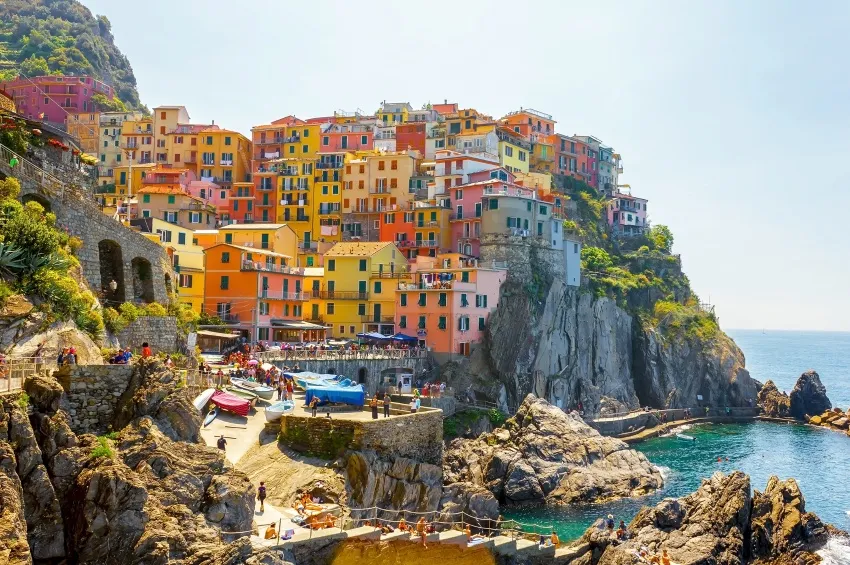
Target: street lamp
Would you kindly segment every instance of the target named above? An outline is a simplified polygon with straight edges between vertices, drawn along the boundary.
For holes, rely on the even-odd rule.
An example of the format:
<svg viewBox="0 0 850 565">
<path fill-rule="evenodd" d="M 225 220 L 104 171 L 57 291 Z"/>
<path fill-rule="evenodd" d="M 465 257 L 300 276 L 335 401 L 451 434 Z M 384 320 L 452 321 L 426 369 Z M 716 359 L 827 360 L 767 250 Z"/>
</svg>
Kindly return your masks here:
<svg viewBox="0 0 850 565">
<path fill-rule="evenodd" d="M 116 281 L 114 279 L 109 282 L 109 285 L 108 285 L 112 293 L 115 293 L 117 289 L 118 285 Z"/>
</svg>

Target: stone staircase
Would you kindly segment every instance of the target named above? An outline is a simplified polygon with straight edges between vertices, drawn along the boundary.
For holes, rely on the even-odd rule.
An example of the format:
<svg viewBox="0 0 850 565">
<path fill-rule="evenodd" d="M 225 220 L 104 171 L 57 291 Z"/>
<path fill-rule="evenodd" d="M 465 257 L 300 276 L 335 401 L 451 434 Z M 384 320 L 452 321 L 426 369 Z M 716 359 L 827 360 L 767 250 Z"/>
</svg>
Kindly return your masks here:
<svg viewBox="0 0 850 565">
<path fill-rule="evenodd" d="M 4 145 L 0 144 L 0 171 L 7 176 L 12 176 L 31 181 L 39 185 L 45 191 L 55 196 L 59 196 L 63 195 L 69 185 L 58 177 L 43 169 Z M 10 164 L 12 158 L 16 158 L 19 162 L 13 169 Z"/>
</svg>

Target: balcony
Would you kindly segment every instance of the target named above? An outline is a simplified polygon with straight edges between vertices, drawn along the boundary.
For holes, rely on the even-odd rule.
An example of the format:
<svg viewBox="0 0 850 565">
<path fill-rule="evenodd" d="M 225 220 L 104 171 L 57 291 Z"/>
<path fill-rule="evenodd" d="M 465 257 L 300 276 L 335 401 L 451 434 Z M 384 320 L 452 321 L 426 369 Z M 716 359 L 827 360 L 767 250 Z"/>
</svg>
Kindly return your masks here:
<svg viewBox="0 0 850 565">
<path fill-rule="evenodd" d="M 300 135 L 292 135 L 294 136 L 284 137 L 282 138 L 282 142 L 285 143 L 291 143 L 300 142 L 301 140 Z"/>
<path fill-rule="evenodd" d="M 297 167 L 294 168 L 282 168 L 278 170 L 278 173 L 283 176 L 301 176 Z"/>
<path fill-rule="evenodd" d="M 299 250 L 308 251 L 317 251 L 318 247 L 318 242 L 314 241 L 298 241 L 297 246 Z"/>
<path fill-rule="evenodd" d="M 312 294 L 308 292 L 284 292 L 265 289 L 261 291 L 260 298 L 267 299 L 281 300 L 298 301 L 306 301 L 312 299 Z"/>
<path fill-rule="evenodd" d="M 241 270 L 246 271 L 253 271 L 270 272 L 295 275 L 304 275 L 304 269 L 285 265 L 281 265 L 271 264 L 260 261 L 242 261 L 241 266 Z M 265 251 L 270 251 L 257 248 L 258 255 Z"/>
<path fill-rule="evenodd" d="M 321 299 L 334 300 L 360 300 L 365 301 L 369 299 L 369 292 L 357 292 L 335 291 L 319 291 L 317 297 Z"/>
<path fill-rule="evenodd" d="M 219 161 L 219 165 L 222 166 L 232 166 L 233 164 L 233 160 L 231 159 L 222 159 Z"/>
<path fill-rule="evenodd" d="M 261 161 L 274 159 L 278 159 L 281 157 L 281 153 L 279 152 L 261 152 L 256 156 L 256 160 Z"/>
<path fill-rule="evenodd" d="M 336 162 L 322 162 L 316 163 L 316 169 L 339 169 L 343 167 L 343 161 L 338 161 Z"/>
<path fill-rule="evenodd" d="M 285 199 L 280 199 L 280 206 L 305 206 L 309 205 L 309 201 L 307 198 Z"/>
<path fill-rule="evenodd" d="M 377 187 L 370 187 L 369 192 L 369 194 L 388 194 L 390 193 L 390 189 L 388 187 L 384 186 L 379 186 Z"/>
<path fill-rule="evenodd" d="M 337 205 L 329 206 L 320 205 L 318 213 L 320 215 L 337 215 L 341 212 L 338 204 Z"/>
<path fill-rule="evenodd" d="M 440 222 L 436 221 L 418 221 L 415 227 L 418 228 L 439 227 L 440 226 Z"/>
<path fill-rule="evenodd" d="M 187 164 L 193 164 L 197 163 L 197 155 L 188 155 L 184 157 L 184 161 L 183 162 Z"/>
<path fill-rule="evenodd" d="M 275 137 L 268 139 L 263 138 L 253 143 L 258 146 L 267 145 L 272 145 L 279 144 L 283 143 L 283 137 Z"/>
<path fill-rule="evenodd" d="M 230 313 L 217 312 L 215 315 L 224 323 L 232 324 L 239 323 L 239 315 Z"/>
<path fill-rule="evenodd" d="M 407 264 L 397 265 L 390 265 L 380 264 L 378 269 L 372 271 L 371 276 L 373 278 L 406 278 L 410 276 L 410 273 L 407 268 Z M 401 248 L 403 241 L 396 241 L 395 244 Z"/>
<path fill-rule="evenodd" d="M 394 324 L 394 316 L 379 316 L 369 315 L 367 316 L 361 316 L 361 323 L 382 324 Z"/>
</svg>

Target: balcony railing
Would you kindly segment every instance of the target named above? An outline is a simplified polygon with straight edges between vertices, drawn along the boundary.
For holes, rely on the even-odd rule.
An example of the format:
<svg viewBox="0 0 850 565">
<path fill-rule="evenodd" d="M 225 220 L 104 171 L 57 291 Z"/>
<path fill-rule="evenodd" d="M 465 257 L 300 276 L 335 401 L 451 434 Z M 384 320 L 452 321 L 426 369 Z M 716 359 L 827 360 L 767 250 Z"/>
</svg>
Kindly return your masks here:
<svg viewBox="0 0 850 565">
<path fill-rule="evenodd" d="M 260 294 L 260 298 L 269 299 L 274 299 L 296 301 L 304 301 L 312 299 L 312 294 L 308 292 L 285 292 L 269 290 L 262 290 Z"/>
<path fill-rule="evenodd" d="M 320 206 L 319 211 L 319 215 L 327 215 L 338 214 L 340 213 L 340 209 L 338 205 L 330 207 Z"/>
<path fill-rule="evenodd" d="M 255 142 L 255 145 L 266 145 L 279 144 L 283 143 L 283 137 L 276 137 L 269 139 L 265 139 L 261 138 L 261 139 Z"/>
<path fill-rule="evenodd" d="M 316 163 L 316 169 L 337 169 L 342 168 L 343 162 L 340 161 L 336 162 L 322 162 Z"/>
<path fill-rule="evenodd" d="M 218 312 L 215 314 L 223 323 L 239 323 L 239 314 L 224 313 Z"/>
<path fill-rule="evenodd" d="M 331 291 L 319 291 L 318 298 L 322 299 L 335 300 L 369 300 L 369 292 Z"/>
<path fill-rule="evenodd" d="M 307 242 L 303 241 L 298 241 L 297 244 L 298 249 L 309 251 L 316 251 L 318 248 L 318 242 L 312 241 Z"/>
<path fill-rule="evenodd" d="M 285 265 L 270 264 L 259 261 L 242 261 L 241 270 L 250 271 L 272 272 L 285 274 L 300 275 L 304 276 L 304 269 Z M 257 252 L 261 253 L 269 250 L 264 250 L 258 247 Z"/>
<path fill-rule="evenodd" d="M 436 240 L 405 240 L 397 243 L 398 246 L 404 248 L 436 248 L 440 247 L 440 242 Z"/>
<path fill-rule="evenodd" d="M 384 324 L 394 324 L 394 316 L 379 316 L 369 315 L 367 316 L 361 316 L 361 323 Z"/>
<path fill-rule="evenodd" d="M 301 140 L 300 135 L 295 135 L 291 136 L 282 138 L 282 142 L 285 143 L 291 143 L 298 142 Z"/>
</svg>

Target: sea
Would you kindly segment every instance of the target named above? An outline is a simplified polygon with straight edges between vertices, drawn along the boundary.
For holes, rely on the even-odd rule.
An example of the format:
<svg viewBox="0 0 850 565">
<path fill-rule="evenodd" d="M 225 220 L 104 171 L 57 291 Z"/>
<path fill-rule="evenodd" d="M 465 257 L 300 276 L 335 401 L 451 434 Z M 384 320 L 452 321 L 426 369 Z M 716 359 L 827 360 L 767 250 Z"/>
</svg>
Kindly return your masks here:
<svg viewBox="0 0 850 565">
<path fill-rule="evenodd" d="M 715 424 L 697 425 L 678 431 L 696 438 L 695 442 L 682 440 L 674 433 L 634 445 L 660 469 L 665 478 L 665 488 L 652 495 L 600 504 L 586 504 L 528 509 L 506 509 L 504 517 L 537 526 L 529 529 L 540 531 L 555 529 L 563 541 L 578 538 L 595 519 L 612 514 L 628 523 L 642 506 L 655 504 L 663 498 L 683 496 L 697 489 L 702 481 L 717 471 L 727 473 L 738 469 L 750 475 L 753 490 L 763 490 L 770 475 L 797 480 L 805 498 L 807 510 L 817 513 L 821 519 L 850 532 L 850 437 L 831 430 L 798 425 L 755 422 L 746 424 Z M 817 370 L 834 406 L 850 408 L 850 333 L 746 330 L 726 331 L 745 353 L 747 366 L 752 376 L 762 382 L 773 380 L 779 389 L 790 392 L 800 374 L 809 369 Z M 850 539 L 836 539 L 822 553 L 824 565 L 850 565 Z"/>
</svg>

